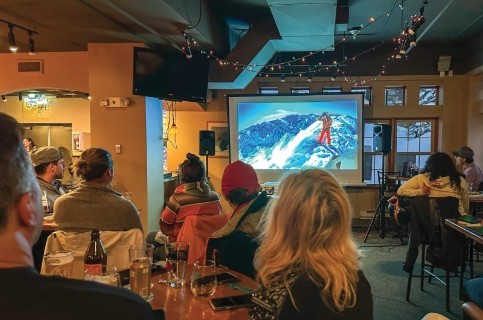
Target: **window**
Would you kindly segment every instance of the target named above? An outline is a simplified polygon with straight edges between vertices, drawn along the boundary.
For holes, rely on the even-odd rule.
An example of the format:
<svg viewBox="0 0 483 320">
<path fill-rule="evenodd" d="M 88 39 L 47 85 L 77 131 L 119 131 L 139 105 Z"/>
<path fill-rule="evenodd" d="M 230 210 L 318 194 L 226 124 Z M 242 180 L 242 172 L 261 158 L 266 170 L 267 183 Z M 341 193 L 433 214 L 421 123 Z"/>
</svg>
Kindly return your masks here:
<svg viewBox="0 0 483 320">
<path fill-rule="evenodd" d="M 423 106 L 427 106 L 438 105 L 439 103 L 439 87 L 437 86 L 421 86 L 419 90 L 419 105 Z"/>
<path fill-rule="evenodd" d="M 360 92 L 364 93 L 364 105 L 366 106 L 370 106 L 371 104 L 371 98 L 372 92 L 371 87 L 352 87 L 351 90 L 351 92 Z"/>
<path fill-rule="evenodd" d="M 415 164 L 419 168 L 424 167 L 426 160 L 433 151 L 433 135 L 434 121 L 396 120 L 396 138 L 395 171 L 403 171 L 404 162 Z"/>
<path fill-rule="evenodd" d="M 310 89 L 307 87 L 295 87 L 291 88 L 291 90 L 292 95 L 293 94 L 302 93 L 310 93 Z"/>
<path fill-rule="evenodd" d="M 386 87 L 385 92 L 385 105 L 388 106 L 403 106 L 405 103 L 405 87 Z"/>
<path fill-rule="evenodd" d="M 437 131 L 436 133 L 437 124 L 435 119 L 418 119 L 412 120 L 389 119 L 380 121 L 382 120 L 365 121 L 364 126 L 364 152 L 363 156 L 364 160 L 363 177 L 363 181 L 368 184 L 378 184 L 377 171 L 381 171 L 382 167 L 382 153 L 373 151 L 373 128 L 376 123 L 385 123 L 397 128 L 392 132 L 395 136 L 392 140 L 394 144 L 390 151 L 385 158 L 385 171 L 403 171 L 404 163 L 410 163 L 420 168 L 424 167 L 426 161 L 429 156 L 435 152 L 434 147 L 436 144 Z"/>
<path fill-rule="evenodd" d="M 340 87 L 324 87 L 322 91 L 324 93 L 338 93 L 342 92 L 342 88 Z"/>
<path fill-rule="evenodd" d="M 261 87 L 259 90 L 260 94 L 278 94 L 278 88 L 274 87 Z"/>
</svg>

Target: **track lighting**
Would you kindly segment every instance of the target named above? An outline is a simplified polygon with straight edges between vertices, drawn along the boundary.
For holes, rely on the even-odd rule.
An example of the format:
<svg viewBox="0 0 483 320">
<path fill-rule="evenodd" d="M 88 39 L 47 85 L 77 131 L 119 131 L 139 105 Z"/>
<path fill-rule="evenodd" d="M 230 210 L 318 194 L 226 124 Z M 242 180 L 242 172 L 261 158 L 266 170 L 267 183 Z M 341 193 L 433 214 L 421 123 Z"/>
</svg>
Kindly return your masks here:
<svg viewBox="0 0 483 320">
<path fill-rule="evenodd" d="M 284 73 L 281 77 L 280 81 L 283 83 L 284 81 L 285 83 L 285 75 Z"/>
<path fill-rule="evenodd" d="M 416 40 L 416 33 L 412 34 L 410 37 L 410 41 L 409 45 L 412 47 L 416 46 L 417 45 Z"/>
<path fill-rule="evenodd" d="M 307 82 L 312 82 L 312 74 L 309 74 L 308 79 L 307 77 Z"/>
<path fill-rule="evenodd" d="M 30 31 L 28 31 L 29 39 L 29 55 L 35 55 L 35 44 L 33 39 L 32 38 L 32 32 Z"/>
<path fill-rule="evenodd" d="M 6 103 L 7 99 L 5 95 L 1 95 L 1 98 L 4 103 L 5 101 Z"/>
<path fill-rule="evenodd" d="M 18 96 L 19 101 L 23 101 L 22 100 L 23 96 L 22 98 L 22 93 L 20 92 L 19 91 Z"/>
<path fill-rule="evenodd" d="M 11 52 L 17 52 L 18 48 L 17 44 L 16 46 L 15 37 L 13 31 L 13 25 L 11 24 L 8 25 L 9 29 L 8 37 L 9 41 L 9 48 Z"/>
</svg>

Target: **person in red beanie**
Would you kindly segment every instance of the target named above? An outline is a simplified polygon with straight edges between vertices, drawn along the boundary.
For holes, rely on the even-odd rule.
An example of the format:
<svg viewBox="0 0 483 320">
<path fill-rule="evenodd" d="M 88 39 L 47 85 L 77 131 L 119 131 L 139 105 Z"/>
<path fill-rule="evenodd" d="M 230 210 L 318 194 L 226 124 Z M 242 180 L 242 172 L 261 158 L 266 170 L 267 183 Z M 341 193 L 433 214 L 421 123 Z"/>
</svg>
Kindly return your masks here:
<svg viewBox="0 0 483 320">
<path fill-rule="evenodd" d="M 236 230 L 241 231 L 253 238 L 258 237 L 258 226 L 264 211 L 265 207 L 270 199 L 265 192 L 260 192 L 260 185 L 255 171 L 252 166 L 243 162 L 238 160 L 228 165 L 224 171 L 221 183 L 223 196 L 234 210 L 229 221 L 224 227 L 213 234 L 213 237 L 222 237 L 227 235 Z"/>
</svg>

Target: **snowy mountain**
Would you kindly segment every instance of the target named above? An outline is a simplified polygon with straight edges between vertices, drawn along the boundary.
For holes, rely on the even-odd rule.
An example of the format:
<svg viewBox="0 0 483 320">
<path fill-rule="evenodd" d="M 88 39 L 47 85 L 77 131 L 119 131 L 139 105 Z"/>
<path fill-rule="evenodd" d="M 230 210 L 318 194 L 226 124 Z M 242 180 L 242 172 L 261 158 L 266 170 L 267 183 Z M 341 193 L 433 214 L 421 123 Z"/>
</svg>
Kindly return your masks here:
<svg viewBox="0 0 483 320">
<path fill-rule="evenodd" d="M 346 115 L 332 114 L 331 145 L 318 144 L 317 139 L 321 131 L 322 122 L 317 120 L 318 115 L 312 114 L 296 115 L 289 115 L 278 119 L 255 124 L 239 132 L 239 146 L 240 160 L 249 163 L 256 169 L 299 169 L 309 167 L 349 169 L 357 168 L 357 122 L 355 118 Z"/>
</svg>

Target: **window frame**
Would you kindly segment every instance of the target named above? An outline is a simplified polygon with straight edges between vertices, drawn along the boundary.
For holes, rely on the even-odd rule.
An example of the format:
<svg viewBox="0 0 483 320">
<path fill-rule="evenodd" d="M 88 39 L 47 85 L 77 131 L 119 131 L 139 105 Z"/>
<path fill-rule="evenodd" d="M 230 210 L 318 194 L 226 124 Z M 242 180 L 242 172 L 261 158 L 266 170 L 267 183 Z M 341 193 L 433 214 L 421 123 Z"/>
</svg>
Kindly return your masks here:
<svg viewBox="0 0 483 320">
<path fill-rule="evenodd" d="M 301 94 L 310 93 L 310 87 L 292 87 L 291 89 L 291 93 L 294 94 Z M 295 90 L 303 91 L 302 90 L 307 92 L 295 92 L 293 91 L 297 91 Z"/>
<path fill-rule="evenodd" d="M 342 93 L 343 88 L 341 87 L 323 87 L 322 89 L 322 93 Z"/>
<path fill-rule="evenodd" d="M 279 92 L 279 88 L 277 87 L 260 87 L 259 90 L 259 94 L 278 94 Z M 272 92 L 264 92 L 266 91 L 274 91 Z M 275 91 L 277 92 L 274 92 Z"/>
<path fill-rule="evenodd" d="M 440 86 L 436 85 L 420 85 L 418 92 L 418 105 L 422 107 L 432 107 L 439 106 L 440 104 Z M 421 104 L 420 93 L 421 93 L 421 89 L 436 89 L 435 100 L 435 104 Z"/>
<path fill-rule="evenodd" d="M 368 102 L 367 105 L 364 101 L 364 107 L 365 106 L 371 106 L 372 104 L 372 87 L 368 86 L 358 86 L 354 87 L 351 87 L 351 92 L 364 92 L 364 100 L 365 101 L 367 97 Z"/>
</svg>

